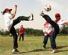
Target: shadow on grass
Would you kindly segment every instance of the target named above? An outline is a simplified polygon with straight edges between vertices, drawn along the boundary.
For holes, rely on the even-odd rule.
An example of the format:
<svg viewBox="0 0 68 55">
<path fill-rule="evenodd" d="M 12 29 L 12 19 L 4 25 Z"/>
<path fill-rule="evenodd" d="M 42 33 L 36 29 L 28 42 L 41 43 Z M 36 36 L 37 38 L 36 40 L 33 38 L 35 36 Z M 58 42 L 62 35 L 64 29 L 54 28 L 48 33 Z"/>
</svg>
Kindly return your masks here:
<svg viewBox="0 0 68 55">
<path fill-rule="evenodd" d="M 68 52 L 68 48 L 67 50 L 58 50 L 57 53 L 64 52 Z"/>
<path fill-rule="evenodd" d="M 68 48 L 68 46 L 58 46 L 57 49 L 61 49 L 57 51 L 57 53 L 62 52 L 68 52 L 68 49 L 64 50 L 66 49 L 62 50 L 62 48 Z"/>
<path fill-rule="evenodd" d="M 33 50 L 25 52 L 20 52 L 20 54 L 23 53 L 35 52 L 45 51 L 45 49 L 36 49 L 34 50 Z"/>
<path fill-rule="evenodd" d="M 35 52 L 40 52 L 45 51 L 49 51 L 51 50 L 43 49 L 35 49 L 30 51 L 24 52 L 19 52 L 18 54 L 28 53 Z"/>
<path fill-rule="evenodd" d="M 50 50 L 48 46 L 47 48 L 43 49 L 35 49 L 30 51 L 24 52 L 20 52 L 16 54 L 18 54 L 29 53 L 34 52 L 38 52 L 47 51 L 51 51 L 51 48 Z M 63 52 L 67 52 L 68 50 L 68 49 L 64 50 L 61 49 L 64 48 L 68 47 L 68 46 L 59 46 L 56 48 L 61 50 L 59 50 L 55 53 Z"/>
<path fill-rule="evenodd" d="M 57 49 L 60 49 L 68 47 L 68 46 L 57 46 Z"/>
</svg>

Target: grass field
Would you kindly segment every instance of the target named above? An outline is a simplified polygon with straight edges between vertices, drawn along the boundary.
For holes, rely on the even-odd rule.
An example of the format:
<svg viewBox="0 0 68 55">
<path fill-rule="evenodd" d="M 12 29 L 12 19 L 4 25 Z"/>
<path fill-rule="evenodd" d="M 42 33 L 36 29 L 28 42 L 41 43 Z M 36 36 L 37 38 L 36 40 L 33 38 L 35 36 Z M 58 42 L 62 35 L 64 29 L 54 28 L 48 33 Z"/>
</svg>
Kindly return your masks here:
<svg viewBox="0 0 68 55">
<path fill-rule="evenodd" d="M 43 45 L 42 41 L 43 43 L 42 39 L 43 41 L 43 36 L 25 36 L 25 40 L 22 42 L 23 41 L 18 41 L 19 45 L 19 48 L 18 48 L 20 52 L 21 53 L 16 54 L 12 54 L 11 52 L 12 48 L 12 37 L 6 36 L 1 36 L 0 34 L 0 55 L 64 55 L 68 55 L 68 36 L 58 36 L 56 41 L 57 41 L 58 52 L 57 53 L 53 53 L 53 54 L 51 52 L 50 43 L 48 40 L 47 48 L 45 49 L 43 49 L 42 45 Z"/>
</svg>

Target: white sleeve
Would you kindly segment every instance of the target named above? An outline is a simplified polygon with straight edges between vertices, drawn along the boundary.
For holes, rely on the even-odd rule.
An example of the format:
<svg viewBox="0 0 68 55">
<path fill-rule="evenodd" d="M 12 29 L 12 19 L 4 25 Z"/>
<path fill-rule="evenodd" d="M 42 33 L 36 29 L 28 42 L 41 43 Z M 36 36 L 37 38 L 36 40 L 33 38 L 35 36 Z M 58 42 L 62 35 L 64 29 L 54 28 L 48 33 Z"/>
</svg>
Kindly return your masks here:
<svg viewBox="0 0 68 55">
<path fill-rule="evenodd" d="M 9 13 L 9 18 L 12 19 L 12 15 L 10 14 Z"/>
<path fill-rule="evenodd" d="M 68 20 L 64 20 L 63 23 L 64 25 L 64 23 L 68 23 Z"/>
</svg>

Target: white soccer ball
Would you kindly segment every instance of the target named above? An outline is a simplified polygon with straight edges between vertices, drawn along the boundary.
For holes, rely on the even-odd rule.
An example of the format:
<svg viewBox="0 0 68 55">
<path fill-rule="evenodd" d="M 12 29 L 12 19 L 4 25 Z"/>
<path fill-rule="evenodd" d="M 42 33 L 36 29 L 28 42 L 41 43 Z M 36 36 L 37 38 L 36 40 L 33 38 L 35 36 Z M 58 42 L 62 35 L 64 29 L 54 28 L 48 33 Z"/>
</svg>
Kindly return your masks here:
<svg viewBox="0 0 68 55">
<path fill-rule="evenodd" d="M 46 10 L 44 11 L 48 11 L 46 12 L 51 11 L 51 6 L 52 5 L 48 4 L 46 5 L 45 5 L 44 9 Z"/>
</svg>

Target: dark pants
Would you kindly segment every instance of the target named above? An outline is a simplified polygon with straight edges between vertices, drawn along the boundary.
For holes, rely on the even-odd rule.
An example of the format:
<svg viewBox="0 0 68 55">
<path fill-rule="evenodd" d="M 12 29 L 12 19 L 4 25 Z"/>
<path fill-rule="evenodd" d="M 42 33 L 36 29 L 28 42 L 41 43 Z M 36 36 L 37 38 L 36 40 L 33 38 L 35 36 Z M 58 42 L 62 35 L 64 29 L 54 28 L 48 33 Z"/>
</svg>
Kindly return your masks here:
<svg viewBox="0 0 68 55">
<path fill-rule="evenodd" d="M 30 21 L 29 20 L 30 17 L 26 17 L 22 16 L 23 17 L 18 17 L 17 19 L 13 20 L 13 23 L 11 28 L 10 29 L 10 33 L 12 34 L 13 38 L 13 47 L 14 49 L 18 48 L 18 44 L 17 41 L 18 37 L 16 33 L 16 31 L 14 27 L 15 25 L 24 20 L 26 21 Z"/>
<path fill-rule="evenodd" d="M 14 49 L 18 48 L 18 43 L 17 42 L 18 36 L 17 36 L 15 28 L 12 26 L 10 30 L 11 35 L 12 33 L 13 39 L 13 47 Z"/>
<path fill-rule="evenodd" d="M 18 19 L 13 20 L 13 22 L 12 26 L 14 26 L 22 21 L 26 20 L 24 21 L 29 21 L 30 16 L 28 17 L 21 16 L 17 18 Z"/>
<path fill-rule="evenodd" d="M 48 38 L 50 38 L 51 46 L 52 49 L 56 49 L 56 43 L 55 39 L 56 39 L 55 33 L 54 33 L 51 35 L 44 36 L 44 41 L 43 42 L 46 47 L 47 41 L 48 43 Z"/>
<path fill-rule="evenodd" d="M 21 39 L 21 37 L 23 42 L 24 38 L 24 34 L 25 33 L 19 35 L 19 42 Z"/>
</svg>

